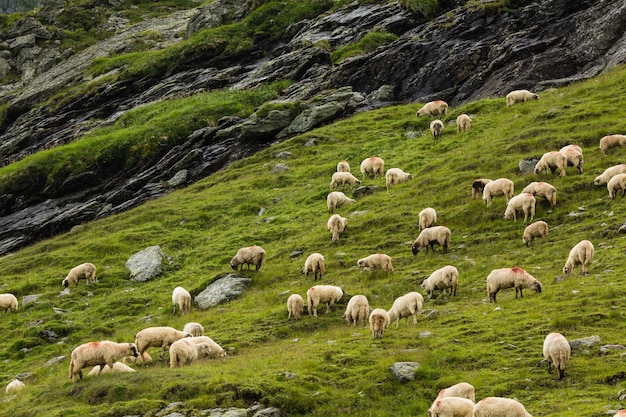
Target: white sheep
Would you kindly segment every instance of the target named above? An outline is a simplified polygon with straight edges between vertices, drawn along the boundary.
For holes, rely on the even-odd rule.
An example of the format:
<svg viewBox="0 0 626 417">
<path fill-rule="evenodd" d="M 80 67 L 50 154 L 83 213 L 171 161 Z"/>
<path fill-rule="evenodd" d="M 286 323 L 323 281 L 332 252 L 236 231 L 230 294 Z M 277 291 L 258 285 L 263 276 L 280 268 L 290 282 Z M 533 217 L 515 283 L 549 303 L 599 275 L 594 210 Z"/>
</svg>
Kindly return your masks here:
<svg viewBox="0 0 626 417">
<path fill-rule="evenodd" d="M 173 314 L 175 313 L 177 308 L 182 316 L 186 312 L 190 312 L 192 299 L 191 295 L 187 290 L 180 286 L 178 286 L 173 290 L 172 295 L 173 310 Z"/>
<path fill-rule="evenodd" d="M 152 357 L 151 356 L 148 352 L 144 352 L 142 356 L 136 356 L 138 357 L 131 356 L 127 356 L 123 358 L 122 357 L 122 362 L 125 363 L 135 363 L 152 361 Z"/>
<path fill-rule="evenodd" d="M 413 316 L 413 325 L 417 325 L 417 316 L 422 310 L 424 300 L 422 295 L 417 292 L 410 292 L 402 296 L 396 298 L 390 310 L 388 310 L 389 324 L 396 320 L 396 328 L 398 328 L 400 319 L 405 318 L 408 324 L 409 317 Z"/>
<path fill-rule="evenodd" d="M 583 158 L 582 150 L 579 146 L 575 145 L 567 145 L 559 150 L 559 152 L 566 156 L 567 166 L 572 166 L 576 167 L 579 173 L 582 174 L 583 172 L 584 156 Z"/>
<path fill-rule="evenodd" d="M 532 415 L 528 413 L 523 405 L 516 400 L 500 397 L 487 397 L 478 402 L 474 407 L 473 417 L 532 417 Z"/>
<path fill-rule="evenodd" d="M 370 313 L 369 318 L 370 329 L 372 332 L 372 339 L 382 338 L 385 329 L 389 326 L 390 322 L 389 315 L 386 310 L 380 308 L 376 308 Z"/>
<path fill-rule="evenodd" d="M 372 157 L 367 158 L 362 161 L 360 167 L 360 171 L 363 176 L 363 180 L 367 176 L 371 175 L 375 178 L 378 176 L 383 176 L 384 172 L 384 160 L 379 157 L 372 156 Z"/>
<path fill-rule="evenodd" d="M 535 166 L 534 170 L 535 174 L 539 174 L 545 171 L 551 174 L 555 169 L 559 169 L 559 174 L 562 178 L 566 175 L 567 157 L 563 154 L 557 151 L 551 151 L 543 154 L 541 158 Z"/>
<path fill-rule="evenodd" d="M 570 358 L 571 352 L 571 348 L 569 343 L 563 335 L 559 333 L 551 333 L 544 339 L 543 350 L 544 361 L 548 361 L 548 370 L 550 374 L 554 365 L 557 369 L 559 374 L 559 380 L 563 379 L 564 375 L 564 371 Z"/>
<path fill-rule="evenodd" d="M 617 164 L 619 165 L 612 166 L 606 169 L 601 175 L 597 176 L 594 180 L 594 186 L 598 186 L 602 185 L 607 184 L 612 177 L 618 174 L 622 174 L 626 173 L 626 164 Z"/>
<path fill-rule="evenodd" d="M 326 303 L 327 308 L 326 313 L 330 312 L 330 308 L 338 301 L 340 300 L 344 293 L 341 287 L 330 285 L 318 285 L 310 288 L 307 292 L 307 298 L 308 314 L 317 317 L 317 308 L 320 303 Z"/>
<path fill-rule="evenodd" d="M 210 356 L 219 358 L 223 360 L 227 357 L 226 351 L 217 343 L 211 338 L 207 336 L 198 336 L 196 337 L 191 337 L 187 339 L 184 339 L 196 344 L 207 344 L 210 348 Z"/>
<path fill-rule="evenodd" d="M 484 185 L 483 192 L 483 200 L 488 208 L 491 204 L 491 199 L 496 196 L 504 195 L 508 204 L 509 199 L 513 197 L 514 193 L 514 182 L 506 178 L 500 178 L 489 182 Z"/>
<path fill-rule="evenodd" d="M 194 362 L 201 359 L 209 357 L 211 353 L 211 347 L 206 343 L 194 343 L 188 339 L 181 339 L 174 342 L 170 347 L 169 353 L 170 357 L 170 368 L 180 367 Z"/>
<path fill-rule="evenodd" d="M 413 179 L 413 175 L 405 172 L 399 168 L 389 168 L 385 174 L 387 191 L 389 191 L 390 185 L 395 185 L 400 183 L 409 181 L 409 180 Z"/>
<path fill-rule="evenodd" d="M 348 218 L 342 217 L 338 214 L 333 214 L 329 219 L 327 223 L 327 229 L 331 232 L 332 236 L 332 242 L 338 241 L 340 233 L 344 231 L 347 224 Z"/>
<path fill-rule="evenodd" d="M 25 389 L 25 384 L 20 380 L 16 378 L 13 380 L 6 386 L 5 391 L 7 394 L 12 394 L 22 390 L 24 387 Z"/>
<path fill-rule="evenodd" d="M 385 272 L 394 272 L 391 257 L 385 254 L 381 254 L 377 253 L 368 256 L 364 258 L 358 259 L 357 264 L 359 268 L 368 268 L 371 270 L 380 269 Z"/>
<path fill-rule="evenodd" d="M 574 144 L 570 144 L 562 147 L 559 151 L 561 152 L 565 152 L 569 150 L 573 150 L 577 151 L 582 154 L 583 152 L 582 148 L 579 146 Z"/>
<path fill-rule="evenodd" d="M 524 213 L 524 223 L 526 222 L 529 214 L 530 214 L 530 221 L 532 221 L 535 214 L 536 200 L 531 193 L 522 193 L 510 199 L 507 205 L 504 215 L 504 220 L 509 220 L 512 218 L 516 223 L 516 214 L 518 210 Z"/>
<path fill-rule="evenodd" d="M 327 205 L 329 213 L 333 213 L 335 209 L 345 204 L 350 203 L 355 203 L 357 200 L 347 197 L 343 192 L 337 191 L 333 191 L 328 194 L 327 199 Z"/>
<path fill-rule="evenodd" d="M 343 317 L 346 321 L 348 325 L 355 327 L 361 322 L 363 326 L 367 326 L 368 317 L 370 309 L 368 299 L 363 295 L 356 295 L 351 297 L 347 305 L 346 310 Z"/>
<path fill-rule="evenodd" d="M 335 172 L 332 176 L 330 184 L 330 189 L 339 188 L 339 187 L 343 188 L 343 186 L 347 184 L 354 187 L 360 185 L 361 181 L 354 176 L 348 172 Z"/>
<path fill-rule="evenodd" d="M 264 262 L 266 255 L 265 250 L 259 246 L 242 247 L 232 259 L 230 263 L 231 268 L 237 271 L 239 267 L 243 268 L 243 264 L 246 264 L 249 271 L 251 264 L 255 266 L 255 270 L 258 271 Z"/>
<path fill-rule="evenodd" d="M 186 323 L 182 331 L 191 334 L 193 337 L 202 336 L 204 335 L 204 328 L 200 323 L 194 322 L 188 322 L 190 323 Z"/>
<path fill-rule="evenodd" d="M 454 397 L 465 398 L 475 402 L 475 388 L 470 383 L 462 382 L 446 388 L 442 389 L 438 394 L 437 399 L 449 397 Z"/>
<path fill-rule="evenodd" d="M 150 347 L 161 347 L 164 353 L 169 346 L 177 340 L 187 337 L 193 336 L 189 332 L 180 331 L 174 328 L 165 326 L 166 327 L 150 327 L 140 330 L 135 337 L 135 344 L 141 357 L 145 360 L 143 353 Z"/>
<path fill-rule="evenodd" d="M 319 273 L 319 277 L 321 280 L 325 272 L 325 260 L 323 255 L 319 253 L 311 253 L 306 260 L 304 265 L 303 272 L 305 274 L 305 278 L 308 278 L 308 274 L 312 272 L 314 275 L 314 281 L 316 281 Z"/>
<path fill-rule="evenodd" d="M 539 293 L 542 291 L 542 287 L 541 283 L 523 269 L 518 267 L 514 267 L 512 268 L 505 268 L 492 270 L 487 278 L 487 289 L 489 300 L 495 303 L 496 301 L 496 295 L 501 289 L 515 288 L 515 298 L 517 298 L 519 290 L 520 297 L 523 297 L 522 289 L 524 288 L 535 291 Z"/>
<path fill-rule="evenodd" d="M 302 297 L 298 294 L 293 294 L 288 297 L 287 303 L 288 317 L 289 321 L 293 316 L 296 320 L 300 319 L 301 313 L 304 307 L 304 301 Z"/>
<path fill-rule="evenodd" d="M 444 124 L 441 120 L 437 119 L 434 119 L 430 124 L 430 130 L 432 135 L 435 140 L 439 139 L 442 136 L 444 128 Z"/>
<path fill-rule="evenodd" d="M 67 288 L 70 284 L 74 284 L 78 285 L 79 280 L 84 279 L 86 280 L 87 284 L 91 281 L 92 282 L 98 282 L 96 275 L 96 268 L 94 264 L 90 263 L 83 263 L 71 269 L 65 279 L 63 279 L 62 284 Z"/>
<path fill-rule="evenodd" d="M 445 398 L 436 399 L 428 410 L 427 412 L 429 417 L 473 417 L 474 402 L 466 398 L 454 397 L 443 397 Z"/>
<path fill-rule="evenodd" d="M 626 409 L 621 409 L 623 410 L 619 410 L 613 417 L 626 417 Z"/>
<path fill-rule="evenodd" d="M 594 253 L 594 245 L 588 240 L 582 240 L 571 249 L 567 260 L 563 269 L 563 274 L 569 277 L 576 265 L 580 264 L 582 274 L 588 274 L 588 268 L 592 261 Z"/>
<path fill-rule="evenodd" d="M 623 147 L 626 146 L 626 135 L 616 134 L 608 135 L 601 138 L 599 142 L 599 147 L 603 155 L 606 155 L 606 151 L 610 148 L 619 146 Z"/>
<path fill-rule="evenodd" d="M 626 174 L 617 174 L 610 179 L 607 184 L 607 188 L 610 198 L 614 200 L 617 195 L 618 191 L 622 190 L 621 191 L 621 195 L 623 198 L 626 190 Z"/>
<path fill-rule="evenodd" d="M 419 109 L 416 113 L 416 117 L 425 116 L 440 116 L 447 115 L 448 111 L 448 104 L 444 101 L 438 100 L 428 102 Z"/>
<path fill-rule="evenodd" d="M 457 128 L 457 133 L 466 132 L 468 132 L 471 128 L 471 118 L 466 114 L 459 114 L 461 115 L 457 116 L 456 122 Z"/>
<path fill-rule="evenodd" d="M 349 163 L 345 160 L 343 160 L 339 162 L 337 166 L 337 172 L 350 172 L 350 167 Z"/>
<path fill-rule="evenodd" d="M 456 296 L 456 292 L 458 284 L 458 278 L 459 274 L 458 269 L 451 265 L 447 265 L 436 270 L 427 278 L 422 282 L 421 287 L 427 292 L 430 300 L 435 290 L 444 292 L 447 289 L 450 295 Z"/>
<path fill-rule="evenodd" d="M 434 226 L 437 220 L 437 213 L 432 207 L 428 207 L 420 211 L 418 215 L 418 222 L 419 234 L 425 229 Z"/>
<path fill-rule="evenodd" d="M 544 182 L 530 182 L 522 191 L 522 193 L 529 193 L 546 198 L 550 204 L 552 209 L 554 209 L 556 202 L 557 196 L 557 192 L 556 188 L 552 185 L 548 183 Z"/>
<path fill-rule="evenodd" d="M 536 238 L 542 237 L 541 238 L 544 244 L 549 232 L 548 228 L 548 224 L 544 221 L 537 221 L 527 226 L 524 231 L 522 237 L 522 242 L 529 247 L 532 245 L 532 241 Z"/>
<path fill-rule="evenodd" d="M 434 244 L 436 243 L 441 246 L 443 254 L 447 253 L 450 247 L 451 232 L 450 229 L 444 226 L 434 226 L 422 230 L 414 242 L 411 247 L 413 255 L 417 255 L 418 252 L 425 248 L 428 254 L 428 247 L 434 254 Z"/>
<path fill-rule="evenodd" d="M 492 181 L 491 179 L 481 178 L 477 179 L 472 182 L 472 199 L 476 198 L 478 196 L 482 196 L 483 194 L 484 188 L 486 184 Z"/>
<path fill-rule="evenodd" d="M 88 366 L 93 366 L 98 365 L 102 366 L 107 365 L 112 368 L 117 360 L 127 356 L 138 356 L 138 349 L 134 343 L 118 343 L 106 340 L 105 341 L 85 343 L 75 348 L 71 354 L 71 359 L 69 367 L 69 378 L 76 382 L 78 375 L 82 380 L 82 369 Z"/>
<path fill-rule="evenodd" d="M 506 104 L 508 108 L 515 104 L 519 103 L 523 103 L 527 101 L 534 100 L 538 100 L 540 96 L 527 90 L 514 90 L 506 95 Z"/>
<path fill-rule="evenodd" d="M 4 294 L 0 294 L 0 311 L 4 311 L 5 315 L 9 310 L 13 313 L 18 310 L 18 301 L 14 294 L 6 293 Z"/>
<path fill-rule="evenodd" d="M 88 376 L 97 375 L 101 373 L 127 373 L 136 372 L 136 370 L 130 367 L 123 363 L 118 361 L 114 363 L 112 368 L 107 365 L 101 366 L 103 365 L 96 365 L 89 371 Z"/>
</svg>

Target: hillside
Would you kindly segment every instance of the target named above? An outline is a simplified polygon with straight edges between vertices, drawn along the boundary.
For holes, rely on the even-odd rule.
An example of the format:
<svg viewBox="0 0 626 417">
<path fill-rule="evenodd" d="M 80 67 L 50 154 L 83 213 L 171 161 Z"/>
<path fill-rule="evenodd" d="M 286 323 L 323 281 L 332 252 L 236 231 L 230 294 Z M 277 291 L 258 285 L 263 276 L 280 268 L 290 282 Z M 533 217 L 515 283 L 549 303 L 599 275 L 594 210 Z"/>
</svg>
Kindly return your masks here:
<svg viewBox="0 0 626 417">
<path fill-rule="evenodd" d="M 506 109 L 503 98 L 483 99 L 450 109 L 443 138 L 434 142 L 427 130 L 428 118 L 415 119 L 416 105 L 403 105 L 365 112 L 279 143 L 181 190 L 128 211 L 84 225 L 1 258 L 2 290 L 19 296 L 41 294 L 39 300 L 1 318 L 0 377 L 5 385 L 18 374 L 29 372 L 28 387 L 14 398 L 3 396 L 1 416 L 100 416 L 155 415 L 169 404 L 180 401 L 177 412 L 192 417 L 210 408 L 248 407 L 256 402 L 280 408 L 282 415 L 423 415 L 440 389 L 463 380 L 475 385 L 477 399 L 492 395 L 518 398 L 533 416 L 604 416 L 624 406 L 620 396 L 625 387 L 621 349 L 600 350 L 604 345 L 626 345 L 623 300 L 626 290 L 626 268 L 622 263 L 624 239 L 617 231 L 626 216 L 622 199 L 610 200 L 605 187 L 593 187 L 593 179 L 608 167 L 624 161 L 624 149 L 611 149 L 604 158 L 596 145 L 602 135 L 626 131 L 623 110 L 626 68 L 621 67 L 591 80 L 542 93 L 539 100 Z M 369 328 L 347 328 L 341 318 L 347 298 L 329 313 L 288 322 L 285 303 L 289 293 L 304 294 L 313 282 L 300 273 L 307 254 L 318 251 L 326 256 L 327 272 L 321 283 L 341 285 L 348 294 L 365 294 L 373 307 L 389 308 L 397 296 L 419 288 L 419 283 L 438 267 L 452 263 L 460 272 L 458 296 L 427 301 L 415 327 L 404 322 L 389 327 L 381 340 L 372 340 Z M 132 341 L 137 330 L 162 324 L 180 328 L 189 320 L 203 323 L 206 333 L 228 350 L 226 361 L 209 360 L 172 371 L 164 358 L 138 367 L 136 373 L 86 377 L 76 385 L 67 379 L 68 357 L 73 348 L 90 340 Z M 345 158 L 356 173 L 361 160 L 374 154 L 384 158 L 387 168 L 396 166 L 416 176 L 412 181 L 361 198 L 338 211 L 350 220 L 338 243 L 333 244 L 326 228 L 328 183 L 338 161 Z M 512 179 L 518 192 L 531 181 L 546 180 L 558 189 L 557 207 L 551 211 L 546 201 L 538 197 L 536 217 L 551 225 L 548 241 L 529 248 L 522 245 L 523 221 L 503 221 L 504 198 L 495 198 L 490 208 L 470 197 L 471 181 L 480 177 Z M 171 290 L 179 284 L 196 294 L 211 281 L 229 271 L 228 262 L 238 248 L 253 244 L 262 245 L 269 255 L 259 273 L 243 271 L 253 281 L 242 297 L 223 305 L 181 317 L 171 312 Z M 584 174 L 569 168 L 565 177 L 518 173 L 518 160 L 535 157 L 570 143 L 584 147 Z M 570 340 L 599 335 L 600 343 L 574 352 L 562 382 L 538 365 L 545 335 L 559 331 Z M 451 253 L 411 254 L 410 244 L 417 235 L 417 212 L 429 205 L 437 210 L 439 223 L 452 229 Z M 543 283 L 542 293 L 525 291 L 523 298 L 515 299 L 513 289 L 499 293 L 497 306 L 486 301 L 485 278 L 492 269 L 521 266 Z M 147 283 L 130 283 L 124 263 L 130 255 L 150 245 L 158 245 L 172 259 L 162 277 Z M 581 276 L 579 267 L 569 278 L 562 278 L 562 268 L 570 248 L 583 238 L 592 241 L 597 251 L 588 276 Z M 88 260 L 98 265 L 99 284 L 73 287 L 69 295 L 59 297 L 68 268 Z M 372 275 L 356 268 L 357 259 L 378 251 L 390 254 L 396 272 Z M 387 369 L 399 360 L 419 362 L 415 381 L 400 384 Z M 462 111 L 473 116 L 472 131 L 456 135 L 453 121 Z M 271 173 L 277 162 L 289 165 L 289 172 Z M 381 178 L 364 180 L 364 185 L 385 185 Z M 44 363 L 62 355 L 66 358 L 49 366 Z M 58 341 L 48 342 L 49 331 L 59 335 Z M 293 250 L 304 250 L 304 256 L 291 258 Z M 287 159 L 276 158 L 278 152 L 291 152 Z M 314 138 L 318 145 L 304 146 Z M 158 349 L 148 351 L 158 358 Z"/>
</svg>

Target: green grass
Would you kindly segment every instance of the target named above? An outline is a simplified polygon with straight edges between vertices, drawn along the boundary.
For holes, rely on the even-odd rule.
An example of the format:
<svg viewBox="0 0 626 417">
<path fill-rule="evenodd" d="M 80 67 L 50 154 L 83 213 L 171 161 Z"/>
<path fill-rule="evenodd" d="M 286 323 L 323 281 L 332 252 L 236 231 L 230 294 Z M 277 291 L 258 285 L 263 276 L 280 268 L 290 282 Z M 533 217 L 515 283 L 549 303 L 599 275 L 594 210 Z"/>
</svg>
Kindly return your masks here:
<svg viewBox="0 0 626 417">
<path fill-rule="evenodd" d="M 569 340 L 599 334 L 603 344 L 622 344 L 626 327 L 622 301 L 626 295 L 624 237 L 616 232 L 625 217 L 622 199 L 610 201 L 605 187 L 593 187 L 593 178 L 609 166 L 623 162 L 625 149 L 612 149 L 603 158 L 597 145 L 601 135 L 626 131 L 623 103 L 626 67 L 589 81 L 540 93 L 540 100 L 506 108 L 504 98 L 486 99 L 450 109 L 447 123 L 464 111 L 474 118 L 471 132 L 459 135 L 449 122 L 440 141 L 434 142 L 428 131 L 429 118 L 415 119 L 416 103 L 366 112 L 280 143 L 188 187 L 121 214 L 75 228 L 72 232 L 41 242 L 0 259 L 2 291 L 22 296 L 41 293 L 40 300 L 0 319 L 0 381 L 5 384 L 21 371 L 34 373 L 25 390 L 0 408 L 0 416 L 152 415 L 172 401 L 182 401 L 188 413 L 213 407 L 247 406 L 257 401 L 281 408 L 284 415 L 329 415 L 402 416 L 423 415 L 440 389 L 463 380 L 475 385 L 477 398 L 494 395 L 518 398 L 533 416 L 605 416 L 607 409 L 622 408 L 617 392 L 626 388 L 621 352 L 601 353 L 598 346 L 573 355 L 563 381 L 540 366 L 542 341 L 549 332 L 562 332 Z M 307 254 L 318 251 L 326 256 L 327 273 L 321 283 L 341 285 L 348 294 L 366 294 L 372 307 L 389 308 L 397 296 L 419 288 L 420 281 L 442 265 L 453 264 L 461 272 L 458 296 L 427 301 L 416 328 L 403 322 L 386 330 L 382 340 L 373 340 L 367 328 L 347 328 L 340 319 L 347 299 L 328 314 L 287 322 L 286 291 L 303 295 L 313 283 L 300 273 Z M 135 374 L 91 376 L 74 385 L 67 377 L 68 359 L 49 367 L 43 364 L 90 340 L 132 341 L 136 331 L 148 326 L 167 325 L 182 328 L 187 321 L 201 322 L 209 335 L 229 351 L 226 361 L 210 360 L 172 371 L 164 358 L 138 367 Z M 348 227 L 335 245 L 326 229 L 328 184 L 338 161 L 346 159 L 357 173 L 360 161 L 374 154 L 384 158 L 387 168 L 398 166 L 416 177 L 411 181 L 363 198 L 338 210 L 349 217 Z M 540 179 L 552 183 L 558 189 L 557 207 L 551 212 L 547 202 L 538 198 L 536 219 L 546 220 L 551 227 L 547 243 L 527 248 L 520 241 L 524 223 L 503 220 L 504 198 L 495 198 L 490 208 L 470 197 L 473 178 L 512 178 L 518 192 L 528 183 Z M 261 244 L 269 255 L 259 273 L 243 272 L 253 280 L 243 296 L 221 306 L 183 316 L 172 315 L 171 290 L 179 284 L 196 294 L 216 277 L 229 271 L 228 261 L 241 246 Z M 565 177 L 517 174 L 518 160 L 537 156 L 572 142 L 584 147 L 585 171 L 581 176 L 571 167 Z M 518 265 L 544 283 L 542 294 L 525 292 L 523 299 L 515 299 L 512 289 L 499 293 L 497 306 L 486 301 L 485 278 L 492 269 Z M 452 248 L 450 254 L 411 254 L 409 244 L 417 235 L 417 213 L 429 205 L 437 210 L 439 223 L 452 229 Z M 161 277 L 149 283 L 130 283 L 124 263 L 134 252 L 157 243 L 172 260 Z M 581 239 L 591 239 L 597 250 L 588 276 L 581 276 L 579 268 L 567 279 L 557 281 L 570 248 Z M 98 266 L 99 284 L 72 287 L 70 295 L 58 296 L 69 268 L 89 260 Z M 376 252 L 388 253 L 394 261 L 394 274 L 368 274 L 356 268 L 356 259 Z M 419 361 L 416 381 L 400 385 L 387 369 L 396 361 Z M 47 343 L 40 334 L 48 328 L 63 337 L 58 343 Z M 277 162 L 289 164 L 289 172 L 275 175 L 270 171 Z M 282 150 L 293 153 L 286 161 L 273 157 Z M 385 185 L 381 178 L 364 180 L 364 185 Z M 290 252 L 303 249 L 306 255 L 292 260 Z M 433 320 L 425 316 L 434 308 L 441 314 Z M 319 146 L 304 147 L 311 138 L 318 138 Z M 53 306 L 70 311 L 65 314 L 53 313 Z M 158 358 L 158 349 L 149 349 L 153 357 Z"/>
</svg>

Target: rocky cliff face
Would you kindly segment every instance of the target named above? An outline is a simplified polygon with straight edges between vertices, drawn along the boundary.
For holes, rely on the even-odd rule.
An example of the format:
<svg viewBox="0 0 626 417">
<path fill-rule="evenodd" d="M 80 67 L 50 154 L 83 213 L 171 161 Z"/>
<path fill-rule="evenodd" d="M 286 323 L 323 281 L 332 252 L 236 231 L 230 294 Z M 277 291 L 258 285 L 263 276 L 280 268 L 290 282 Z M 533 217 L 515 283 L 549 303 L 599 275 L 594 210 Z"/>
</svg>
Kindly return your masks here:
<svg viewBox="0 0 626 417">
<path fill-rule="evenodd" d="M 37 152 L 78 139 L 86 132 L 112 122 L 124 111 L 155 100 L 217 88 L 247 88 L 283 78 L 295 81 L 285 94 L 284 100 L 304 100 L 320 95 L 326 98 L 305 107 L 300 115 L 276 112 L 264 117 L 253 116 L 245 120 L 223 120 L 219 126 L 195 131 L 186 142 L 159 158 L 116 173 L 91 172 L 68 178 L 61 188 L 50 195 L 43 189 L 0 196 L 0 255 L 45 237 L 67 230 L 75 225 L 127 209 L 205 176 L 274 142 L 361 110 L 392 104 L 441 98 L 453 105 L 480 98 L 503 95 L 514 87 L 539 90 L 595 75 L 626 62 L 626 4 L 621 0 L 605 1 L 577 0 L 511 1 L 512 12 L 496 12 L 488 0 L 480 4 L 449 3 L 453 10 L 425 23 L 396 4 L 352 4 L 313 20 L 292 25 L 279 44 L 265 45 L 234 63 L 228 60 L 184 64 L 184 68 L 159 78 L 122 81 L 99 89 L 56 110 L 38 105 L 62 88 L 86 81 L 83 70 L 94 58 L 124 51 L 133 35 L 158 30 L 162 39 L 152 47 L 161 48 L 181 40 L 178 36 L 245 16 L 250 5 L 230 0 L 219 0 L 201 8 L 173 13 L 167 18 L 147 20 L 134 26 L 112 15 L 106 24 L 114 35 L 92 47 L 75 54 L 56 48 L 55 33 L 33 17 L 19 21 L 11 31 L 0 34 L 0 71 L 20 73 L 18 80 L 1 88 L 2 102 L 7 104 L 8 120 L 0 136 L 0 160 L 5 165 Z M 316 45 L 323 39 L 334 49 L 355 41 L 374 28 L 399 35 L 396 41 L 369 54 L 347 60 L 338 65 L 332 65 L 328 49 Z M 57 8 L 42 10 L 49 25 L 58 15 Z"/>
</svg>

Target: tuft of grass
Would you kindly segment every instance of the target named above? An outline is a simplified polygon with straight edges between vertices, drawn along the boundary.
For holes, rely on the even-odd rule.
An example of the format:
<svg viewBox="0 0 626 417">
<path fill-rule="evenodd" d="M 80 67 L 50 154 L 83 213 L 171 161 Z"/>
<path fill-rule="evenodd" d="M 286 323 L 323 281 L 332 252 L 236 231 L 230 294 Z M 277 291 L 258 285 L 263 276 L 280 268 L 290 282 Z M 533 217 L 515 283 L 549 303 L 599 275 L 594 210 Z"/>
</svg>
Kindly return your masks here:
<svg viewBox="0 0 626 417">
<path fill-rule="evenodd" d="M 331 53 L 331 61 L 336 64 L 350 57 L 366 54 L 374 51 L 379 47 L 394 41 L 399 37 L 393 33 L 374 31 L 366 34 L 357 42 L 352 44 L 347 45 Z"/>
</svg>

